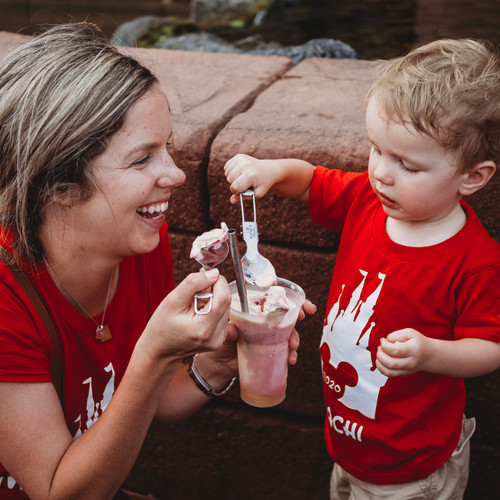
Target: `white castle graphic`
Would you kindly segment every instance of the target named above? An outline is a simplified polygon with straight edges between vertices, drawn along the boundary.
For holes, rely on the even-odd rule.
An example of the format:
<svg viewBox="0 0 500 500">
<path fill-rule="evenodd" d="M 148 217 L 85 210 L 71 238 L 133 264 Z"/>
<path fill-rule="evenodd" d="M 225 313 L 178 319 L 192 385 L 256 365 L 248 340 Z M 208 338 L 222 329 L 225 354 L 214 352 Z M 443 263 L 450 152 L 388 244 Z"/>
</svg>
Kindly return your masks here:
<svg viewBox="0 0 500 500">
<path fill-rule="evenodd" d="M 111 373 L 111 377 L 107 383 L 103 393 L 103 397 L 101 401 L 94 401 L 92 382 L 92 377 L 87 378 L 82 384 L 83 385 L 88 384 L 89 387 L 88 392 L 86 408 L 87 417 L 85 420 L 85 424 L 81 424 L 84 420 L 81 415 L 74 421 L 79 423 L 79 427 L 73 438 L 75 439 L 79 437 L 94 424 L 110 402 L 115 390 L 115 372 L 112 363 L 110 363 L 105 369 L 106 372 Z M 17 488 L 23 490 L 17 484 L 14 478 L 9 475 L 0 478 L 0 486 L 7 485 L 7 489 L 13 489 Z"/>
<path fill-rule="evenodd" d="M 103 393 L 103 397 L 101 401 L 94 401 L 92 382 L 92 377 L 87 378 L 82 384 L 88 384 L 88 392 L 86 408 L 87 417 L 84 424 L 84 419 L 81 414 L 75 421 L 79 423 L 79 428 L 74 436 L 74 440 L 79 437 L 94 424 L 102 413 L 107 407 L 114 393 L 115 389 L 114 385 L 115 379 L 115 372 L 112 363 L 110 363 L 105 369 L 106 372 L 111 372 L 111 377 L 107 383 Z"/>
<path fill-rule="evenodd" d="M 374 418 L 380 389 L 388 379 L 374 365 L 371 354 L 368 348 L 370 333 L 376 323 L 369 322 L 384 282 L 386 274 L 378 273 L 379 284 L 375 291 L 364 302 L 360 299 L 368 273 L 364 270 L 359 270 L 363 278 L 360 284 L 353 292 L 346 310 L 340 310 L 340 302 L 345 289 L 344 285 L 336 303 L 332 306 L 323 329 L 321 344 L 327 343 L 331 354 L 329 363 L 336 370 L 340 363 L 346 362 L 354 367 L 358 375 L 357 383 L 352 387 L 346 385 L 344 394 L 338 400 L 346 406 L 358 411 L 369 418 Z"/>
</svg>

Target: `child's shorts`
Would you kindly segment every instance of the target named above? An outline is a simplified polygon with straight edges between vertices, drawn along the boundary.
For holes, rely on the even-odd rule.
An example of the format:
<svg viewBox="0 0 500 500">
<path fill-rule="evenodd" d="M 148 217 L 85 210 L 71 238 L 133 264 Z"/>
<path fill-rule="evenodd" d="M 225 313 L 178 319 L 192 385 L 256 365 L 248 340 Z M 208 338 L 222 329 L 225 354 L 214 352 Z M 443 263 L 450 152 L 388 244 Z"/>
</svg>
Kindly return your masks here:
<svg viewBox="0 0 500 500">
<path fill-rule="evenodd" d="M 378 485 L 359 480 L 336 464 L 333 468 L 330 484 L 330 500 L 462 500 L 468 480 L 469 471 L 470 439 L 475 430 L 475 418 L 468 419 L 464 417 L 461 436 L 458 444 L 451 457 L 442 466 L 429 476 L 423 479 L 407 483 L 388 485 Z"/>
</svg>

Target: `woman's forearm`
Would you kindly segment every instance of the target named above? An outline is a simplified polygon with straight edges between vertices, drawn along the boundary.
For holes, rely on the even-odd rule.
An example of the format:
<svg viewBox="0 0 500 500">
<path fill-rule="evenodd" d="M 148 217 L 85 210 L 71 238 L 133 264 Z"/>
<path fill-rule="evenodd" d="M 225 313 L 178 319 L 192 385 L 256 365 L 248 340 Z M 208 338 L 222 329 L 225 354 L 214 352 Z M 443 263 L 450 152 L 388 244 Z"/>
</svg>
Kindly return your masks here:
<svg viewBox="0 0 500 500">
<path fill-rule="evenodd" d="M 156 418 L 161 421 L 172 422 L 178 421 L 189 417 L 211 400 L 211 397 L 205 394 L 198 388 L 193 380 L 188 373 L 188 364 L 183 364 L 177 372 L 168 387 L 158 408 Z M 236 374 L 229 369 L 224 369 L 223 365 L 212 362 L 206 353 L 198 356 L 196 363 L 196 367 L 199 374 L 213 390 L 219 391 L 225 388 Z"/>
<path fill-rule="evenodd" d="M 122 483 L 133 466 L 165 390 L 178 368 L 181 361 L 152 360 L 140 355 L 133 355 L 128 368 L 110 403 L 98 420 L 89 430 L 71 444 L 59 463 L 52 485 L 50 498 L 63 498 L 78 493 L 78 498 L 85 499 L 108 498 Z"/>
</svg>

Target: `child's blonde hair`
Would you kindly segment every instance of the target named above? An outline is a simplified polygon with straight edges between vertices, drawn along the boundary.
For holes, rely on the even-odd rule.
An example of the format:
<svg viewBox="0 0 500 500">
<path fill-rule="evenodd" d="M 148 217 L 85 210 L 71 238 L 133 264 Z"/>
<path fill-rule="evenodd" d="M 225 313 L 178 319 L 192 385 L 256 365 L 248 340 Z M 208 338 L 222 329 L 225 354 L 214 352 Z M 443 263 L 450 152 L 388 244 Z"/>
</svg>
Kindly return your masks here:
<svg viewBox="0 0 500 500">
<path fill-rule="evenodd" d="M 405 56 L 389 61 L 369 90 L 366 101 L 375 96 L 387 117 L 412 126 L 419 132 L 429 135 L 454 154 L 460 171 L 467 171 L 481 161 L 492 160 L 498 166 L 500 162 L 500 56 L 490 43 L 468 39 L 457 40 L 445 39 L 432 42 L 416 49 Z"/>
</svg>

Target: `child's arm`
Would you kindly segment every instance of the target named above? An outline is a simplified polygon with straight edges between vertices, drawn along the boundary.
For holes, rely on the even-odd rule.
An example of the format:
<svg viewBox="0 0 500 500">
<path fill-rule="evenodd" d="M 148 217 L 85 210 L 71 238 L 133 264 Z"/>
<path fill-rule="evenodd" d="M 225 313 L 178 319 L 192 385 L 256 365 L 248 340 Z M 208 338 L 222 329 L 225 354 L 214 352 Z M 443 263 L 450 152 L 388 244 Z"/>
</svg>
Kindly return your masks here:
<svg viewBox="0 0 500 500">
<path fill-rule="evenodd" d="M 463 378 L 478 376 L 491 372 L 500 367 L 500 342 L 496 342 L 477 338 L 466 338 L 454 341 L 448 341 L 429 338 L 414 329 L 407 328 L 393 332 L 386 339 L 382 339 L 377 352 L 376 366 L 384 375 L 392 377 L 409 375 L 417 371 L 425 371 L 431 373 Z"/>
<path fill-rule="evenodd" d="M 232 158 L 225 164 L 224 171 L 231 190 L 233 194 L 230 199 L 231 203 L 239 202 L 238 193 L 253 187 L 257 198 L 263 197 L 271 189 L 284 197 L 307 201 L 310 183 L 314 172 L 315 167 L 306 161 L 295 159 L 284 159 L 260 160 L 241 153 Z"/>
</svg>

